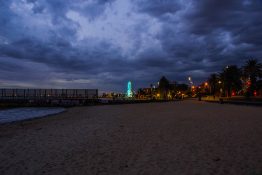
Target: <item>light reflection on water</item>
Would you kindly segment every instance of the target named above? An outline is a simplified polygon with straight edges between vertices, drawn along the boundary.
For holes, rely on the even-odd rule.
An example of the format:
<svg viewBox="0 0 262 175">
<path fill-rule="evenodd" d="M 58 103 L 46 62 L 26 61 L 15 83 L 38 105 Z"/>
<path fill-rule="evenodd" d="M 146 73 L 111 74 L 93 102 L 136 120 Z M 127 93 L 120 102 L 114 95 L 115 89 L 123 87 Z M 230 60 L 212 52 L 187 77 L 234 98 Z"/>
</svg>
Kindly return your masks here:
<svg viewBox="0 0 262 175">
<path fill-rule="evenodd" d="M 4 110 L 0 110 L 0 123 L 6 123 L 15 121 L 19 121 L 29 119 L 43 117 L 48 115 L 57 114 L 62 112 L 66 110 L 64 108 L 50 107 L 26 107 L 24 108 L 17 108 Z"/>
</svg>

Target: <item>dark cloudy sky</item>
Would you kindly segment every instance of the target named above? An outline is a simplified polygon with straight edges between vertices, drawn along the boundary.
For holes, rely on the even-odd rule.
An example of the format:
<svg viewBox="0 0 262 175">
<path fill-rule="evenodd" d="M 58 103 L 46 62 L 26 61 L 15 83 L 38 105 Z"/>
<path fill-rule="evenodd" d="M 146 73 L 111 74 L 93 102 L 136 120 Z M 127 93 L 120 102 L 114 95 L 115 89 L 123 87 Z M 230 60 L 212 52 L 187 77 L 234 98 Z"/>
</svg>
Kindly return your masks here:
<svg viewBox="0 0 262 175">
<path fill-rule="evenodd" d="M 187 83 L 187 77 L 191 75 L 195 82 L 204 81 L 210 73 L 217 72 L 227 65 L 232 64 L 242 65 L 248 58 L 254 57 L 261 61 L 262 51 L 262 0 L 0 0 L 0 87 L 26 87 L 57 88 L 98 88 L 103 91 L 125 91 L 126 82 L 131 79 L 135 87 L 146 87 L 151 83 L 155 83 L 163 74 L 169 79 Z"/>
</svg>

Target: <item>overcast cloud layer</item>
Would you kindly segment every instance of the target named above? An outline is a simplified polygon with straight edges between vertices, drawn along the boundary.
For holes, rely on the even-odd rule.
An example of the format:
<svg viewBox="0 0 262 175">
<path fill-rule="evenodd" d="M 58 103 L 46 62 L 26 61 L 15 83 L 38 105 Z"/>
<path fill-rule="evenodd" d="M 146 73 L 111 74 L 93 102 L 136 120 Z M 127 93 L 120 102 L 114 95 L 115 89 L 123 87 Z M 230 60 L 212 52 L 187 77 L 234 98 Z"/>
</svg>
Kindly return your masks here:
<svg viewBox="0 0 262 175">
<path fill-rule="evenodd" d="M 173 81 L 187 82 L 187 77 L 192 76 L 195 82 L 204 81 L 210 73 L 217 72 L 227 65 L 232 64 L 240 65 L 251 57 L 261 60 L 262 50 L 262 0 L 145 0 L 5 0 L 0 0 L 0 87 L 30 87 L 53 88 L 97 88 L 103 91 L 125 91 L 126 82 L 129 80 L 133 81 L 135 87 L 146 87 L 158 80 L 163 75 Z"/>
</svg>

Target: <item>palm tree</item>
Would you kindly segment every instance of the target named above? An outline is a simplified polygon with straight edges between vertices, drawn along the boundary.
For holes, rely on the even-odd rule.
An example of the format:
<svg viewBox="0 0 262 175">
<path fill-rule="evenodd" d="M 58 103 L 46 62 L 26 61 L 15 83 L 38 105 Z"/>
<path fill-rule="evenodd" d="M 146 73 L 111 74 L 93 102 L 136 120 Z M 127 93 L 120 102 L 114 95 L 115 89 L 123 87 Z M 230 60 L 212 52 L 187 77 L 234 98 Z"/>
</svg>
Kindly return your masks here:
<svg viewBox="0 0 262 175">
<path fill-rule="evenodd" d="M 208 82 L 210 86 L 210 90 L 212 95 L 216 95 L 215 94 L 218 89 L 218 79 L 219 79 L 217 74 L 211 74 L 208 80 Z"/>
<path fill-rule="evenodd" d="M 253 95 L 254 91 L 256 88 L 257 78 L 261 78 L 262 76 L 262 64 L 260 63 L 255 59 L 251 59 L 247 61 L 246 62 L 242 69 L 243 69 L 243 73 L 245 78 L 250 81 L 251 85 L 250 83 L 249 94 L 252 95 Z"/>
<path fill-rule="evenodd" d="M 241 87 L 242 82 L 241 81 L 241 71 L 237 66 L 233 65 L 229 66 L 227 66 L 227 67 L 223 69 L 222 73 L 220 73 L 220 78 L 222 81 L 227 97 L 231 97 L 232 91 L 232 90 L 236 90 L 236 91 L 240 89 Z"/>
</svg>

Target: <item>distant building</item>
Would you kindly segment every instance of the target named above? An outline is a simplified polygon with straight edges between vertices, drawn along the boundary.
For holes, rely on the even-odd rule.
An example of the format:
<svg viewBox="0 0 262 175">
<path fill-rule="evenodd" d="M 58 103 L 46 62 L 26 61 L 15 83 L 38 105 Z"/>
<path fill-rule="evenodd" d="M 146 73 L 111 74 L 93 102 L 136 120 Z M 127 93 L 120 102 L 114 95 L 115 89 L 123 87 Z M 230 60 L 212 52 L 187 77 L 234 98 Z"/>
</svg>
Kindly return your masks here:
<svg viewBox="0 0 262 175">
<path fill-rule="evenodd" d="M 151 87 L 153 88 L 142 88 L 138 89 L 137 94 L 137 98 L 142 99 L 156 99 L 157 97 L 157 93 L 158 89 Z"/>
</svg>

